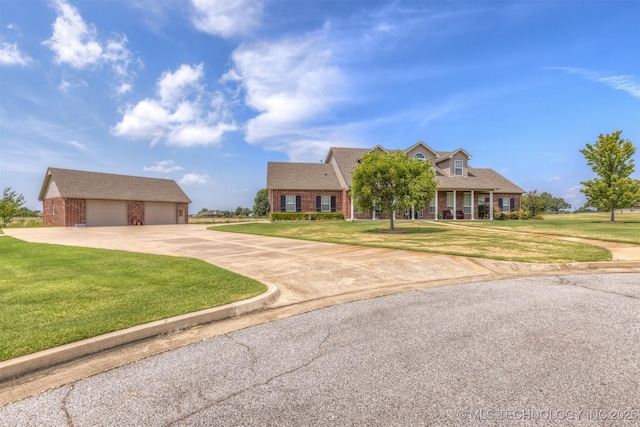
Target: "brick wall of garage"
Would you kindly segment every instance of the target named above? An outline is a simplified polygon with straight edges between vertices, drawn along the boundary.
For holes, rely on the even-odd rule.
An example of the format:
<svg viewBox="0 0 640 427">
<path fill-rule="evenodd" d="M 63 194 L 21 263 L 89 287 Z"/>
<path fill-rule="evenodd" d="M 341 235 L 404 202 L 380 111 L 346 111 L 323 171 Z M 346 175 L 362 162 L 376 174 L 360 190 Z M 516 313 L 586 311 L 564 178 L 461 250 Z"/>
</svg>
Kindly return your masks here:
<svg viewBox="0 0 640 427">
<path fill-rule="evenodd" d="M 58 197 L 56 198 L 45 199 L 43 202 L 43 226 L 74 226 L 77 224 L 82 224 L 86 222 L 86 201 L 83 199 L 66 199 Z"/>
</svg>

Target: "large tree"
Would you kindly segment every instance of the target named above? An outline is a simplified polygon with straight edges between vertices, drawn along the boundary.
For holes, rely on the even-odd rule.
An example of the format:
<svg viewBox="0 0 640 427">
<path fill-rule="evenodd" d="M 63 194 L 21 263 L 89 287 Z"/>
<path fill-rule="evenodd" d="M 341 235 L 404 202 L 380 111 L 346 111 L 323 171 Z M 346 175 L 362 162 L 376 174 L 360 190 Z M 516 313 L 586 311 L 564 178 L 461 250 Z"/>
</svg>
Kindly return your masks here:
<svg viewBox="0 0 640 427">
<path fill-rule="evenodd" d="M 6 187 L 3 192 L 3 197 L 0 201 L 0 218 L 2 221 L 2 227 L 6 227 L 9 222 L 19 213 L 20 209 L 25 202 L 25 198 L 22 194 L 18 194 L 14 191 L 12 191 L 10 187 Z"/>
<path fill-rule="evenodd" d="M 621 131 L 617 131 L 611 134 L 604 135 L 600 134 L 595 144 L 586 144 L 586 148 L 579 150 L 587 159 L 587 163 L 599 177 L 580 183 L 585 187 L 581 191 L 587 196 L 587 206 L 592 206 L 611 213 L 611 221 L 615 222 L 615 209 L 630 207 L 640 202 L 640 180 L 629 177 L 634 171 L 634 161 L 633 156 L 636 150 L 630 140 L 625 140 L 620 137 Z"/>
<path fill-rule="evenodd" d="M 390 230 L 394 230 L 393 212 L 414 207 L 422 207 L 433 197 L 437 186 L 434 170 L 429 161 L 420 160 L 408 157 L 406 153 L 399 151 L 383 152 L 375 151 L 365 155 L 353 172 L 351 187 L 355 205 L 359 208 L 372 211 L 378 209 L 390 218 Z"/>
<path fill-rule="evenodd" d="M 254 215 L 259 217 L 268 215 L 270 209 L 268 189 L 260 189 L 257 193 L 254 199 L 254 204 L 253 209 Z"/>
</svg>

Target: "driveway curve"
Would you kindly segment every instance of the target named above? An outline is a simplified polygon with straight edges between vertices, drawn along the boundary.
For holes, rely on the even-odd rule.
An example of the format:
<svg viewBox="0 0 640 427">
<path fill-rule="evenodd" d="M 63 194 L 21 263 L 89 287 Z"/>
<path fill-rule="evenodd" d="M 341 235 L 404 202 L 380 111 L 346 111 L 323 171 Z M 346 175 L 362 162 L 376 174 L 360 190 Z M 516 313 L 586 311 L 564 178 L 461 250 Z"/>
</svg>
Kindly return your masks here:
<svg viewBox="0 0 640 427">
<path fill-rule="evenodd" d="M 305 425 L 455 426 L 462 425 L 638 425 L 640 418 L 640 365 L 636 362 L 640 349 L 640 273 L 512 279 L 420 290 L 340 305 L 225 334 L 87 378 L 0 408 L 0 425 L 60 425 L 87 426 L 146 425 L 168 426 Z"/>
<path fill-rule="evenodd" d="M 268 310 L 145 341 L 49 370 L 37 375 L 0 385 L 0 405 L 110 369 L 179 347 L 240 329 L 343 303 L 410 291 L 479 281 L 540 276 L 555 276 L 573 274 L 640 272 L 640 262 L 631 261 L 555 264 L 532 264 L 468 258 L 425 253 L 256 236 L 206 230 L 207 225 L 180 225 L 172 226 L 13 229 L 5 229 L 6 234 L 25 241 L 122 250 L 198 258 L 279 288 L 280 296 Z"/>
<path fill-rule="evenodd" d="M 197 258 L 265 283 L 277 286 L 282 294 L 274 306 L 282 306 L 316 299 L 379 289 L 393 288 L 398 291 L 457 283 L 484 277 L 493 279 L 529 275 L 562 274 L 573 272 L 622 271 L 640 268 L 640 246 L 634 247 L 639 261 L 619 260 L 615 262 L 547 264 L 521 263 L 389 249 L 346 245 L 250 235 L 206 230 L 209 225 L 138 226 L 134 227 L 40 228 L 5 229 L 6 234 L 25 241 L 122 250 Z"/>
</svg>

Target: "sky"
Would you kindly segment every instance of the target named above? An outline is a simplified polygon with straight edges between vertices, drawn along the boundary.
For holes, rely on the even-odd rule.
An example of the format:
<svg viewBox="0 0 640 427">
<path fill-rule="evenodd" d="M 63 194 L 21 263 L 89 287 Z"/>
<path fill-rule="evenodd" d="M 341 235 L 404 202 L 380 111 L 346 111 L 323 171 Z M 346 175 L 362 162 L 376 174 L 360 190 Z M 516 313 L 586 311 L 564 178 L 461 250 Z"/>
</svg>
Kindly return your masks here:
<svg viewBox="0 0 640 427">
<path fill-rule="evenodd" d="M 403 149 L 422 141 L 438 152 L 462 148 L 472 156 L 471 167 L 494 169 L 527 191 L 549 192 L 577 208 L 585 204 L 580 182 L 595 177 L 579 150 L 602 134 L 619 131 L 637 147 L 635 178 L 640 178 L 640 0 L 425 1 L 321 0 L 0 0 L 0 188 L 10 187 L 25 196 L 28 209 L 42 210 L 38 197 L 47 167 L 175 179 L 191 199 L 190 214 L 205 209 L 234 210 L 238 207 L 252 207 L 257 190 L 266 187 L 267 161 L 321 162 L 331 147 L 375 147 Z"/>
</svg>

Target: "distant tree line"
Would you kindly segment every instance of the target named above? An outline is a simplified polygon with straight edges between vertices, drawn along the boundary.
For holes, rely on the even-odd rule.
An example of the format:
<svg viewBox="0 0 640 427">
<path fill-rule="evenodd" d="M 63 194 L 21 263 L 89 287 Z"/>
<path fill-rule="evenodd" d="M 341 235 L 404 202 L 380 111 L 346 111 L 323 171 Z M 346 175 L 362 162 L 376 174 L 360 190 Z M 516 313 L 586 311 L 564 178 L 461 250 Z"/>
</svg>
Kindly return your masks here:
<svg viewBox="0 0 640 427">
<path fill-rule="evenodd" d="M 545 213 L 558 214 L 566 210 L 571 208 L 571 205 L 562 198 L 554 196 L 547 192 L 545 192 L 538 194 L 536 189 L 524 194 L 522 200 L 522 209 L 529 212 L 532 218 Z"/>
</svg>

